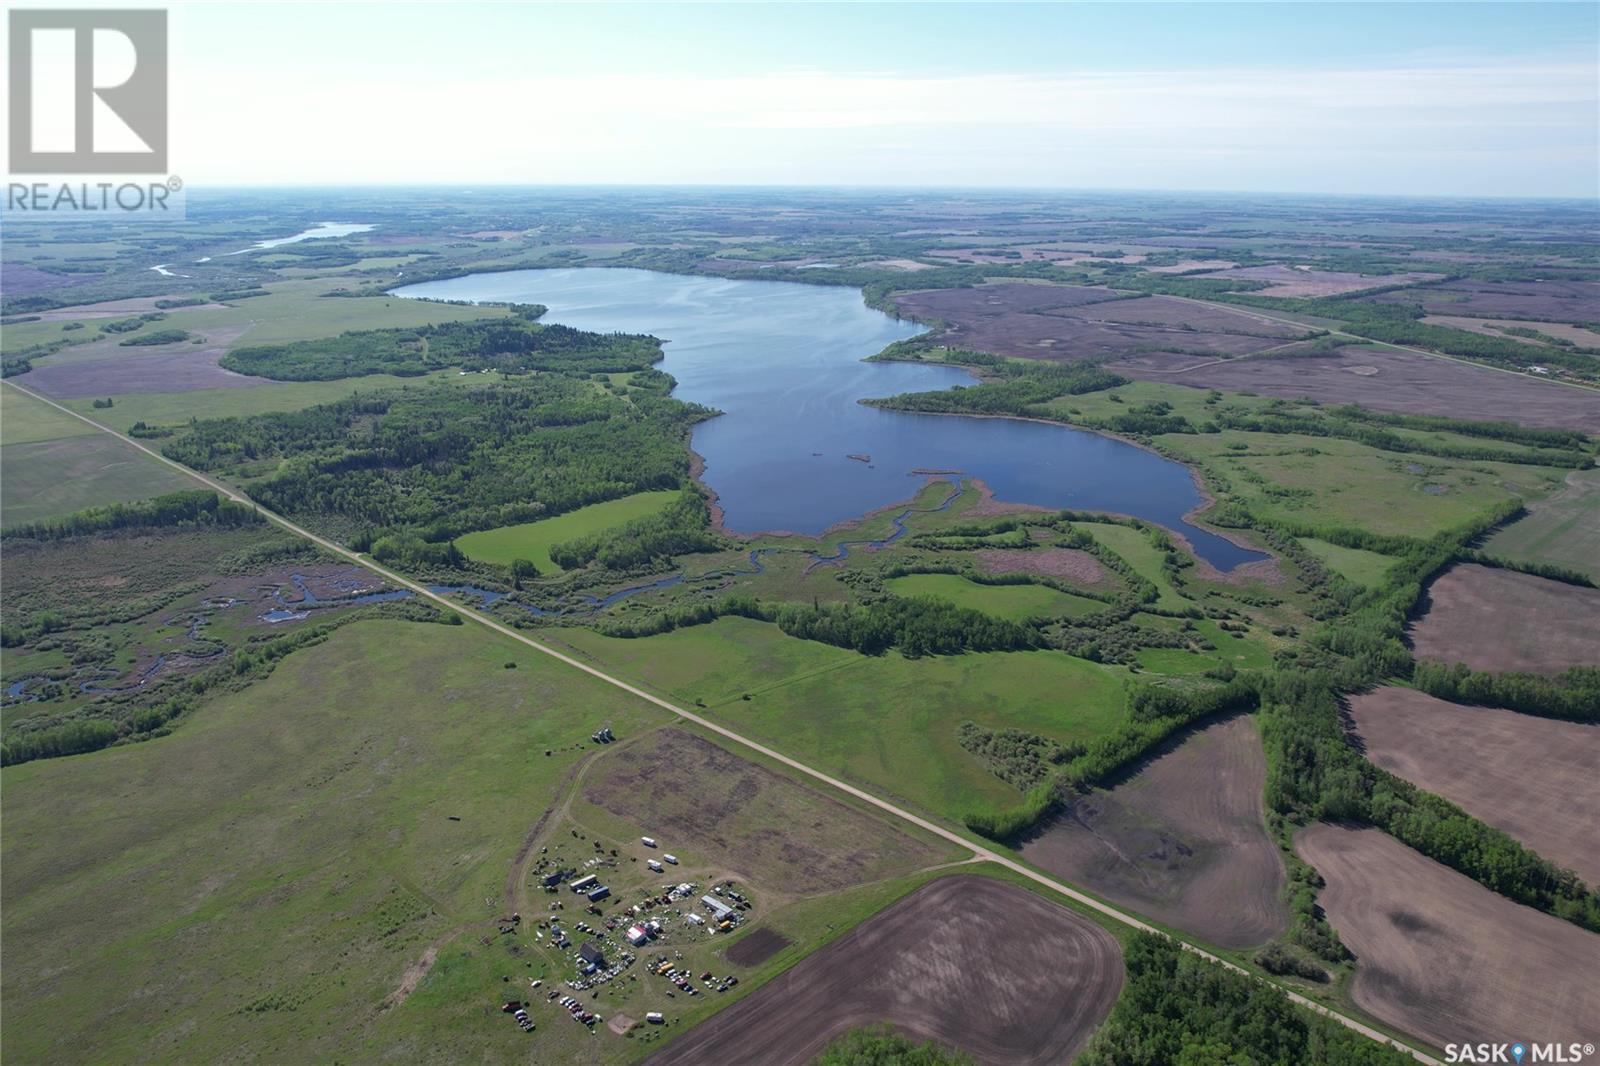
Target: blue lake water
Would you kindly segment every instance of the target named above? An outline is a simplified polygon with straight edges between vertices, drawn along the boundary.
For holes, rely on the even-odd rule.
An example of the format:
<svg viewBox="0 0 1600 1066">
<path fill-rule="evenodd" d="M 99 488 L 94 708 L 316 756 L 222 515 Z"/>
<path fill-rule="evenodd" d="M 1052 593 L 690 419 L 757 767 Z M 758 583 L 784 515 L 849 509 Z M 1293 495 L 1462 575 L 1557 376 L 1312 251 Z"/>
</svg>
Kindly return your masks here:
<svg viewBox="0 0 1600 1066">
<path fill-rule="evenodd" d="M 663 368 L 679 381 L 674 396 L 717 408 L 725 414 L 696 427 L 691 443 L 706 465 L 702 480 L 717 493 L 728 529 L 748 533 L 784 530 L 810 534 L 912 496 L 926 478 L 915 470 L 956 470 L 984 480 L 1002 501 L 1134 515 L 1183 532 L 1200 555 L 1222 570 L 1264 557 L 1183 520 L 1202 500 L 1186 467 L 1109 437 L 1044 423 L 911 414 L 864 407 L 859 399 L 970 384 L 974 378 L 958 368 L 861 361 L 922 328 L 867 308 L 857 289 L 676 275 L 631 269 L 575 268 L 487 273 L 395 289 L 396 296 L 457 300 L 538 303 L 550 308 L 545 320 L 589 330 L 649 333 L 666 341 Z"/>
</svg>

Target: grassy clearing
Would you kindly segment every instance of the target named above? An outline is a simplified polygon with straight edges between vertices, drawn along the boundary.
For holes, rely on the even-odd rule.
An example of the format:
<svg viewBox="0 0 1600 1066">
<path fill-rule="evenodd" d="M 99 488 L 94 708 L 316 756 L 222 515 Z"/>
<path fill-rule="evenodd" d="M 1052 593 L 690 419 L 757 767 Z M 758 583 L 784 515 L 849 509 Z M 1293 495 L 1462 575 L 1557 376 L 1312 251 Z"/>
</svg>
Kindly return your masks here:
<svg viewBox="0 0 1600 1066">
<path fill-rule="evenodd" d="M 894 653 L 875 658 L 783 635 L 774 625 L 727 617 L 716 622 L 646 639 L 623 640 L 572 630 L 563 637 L 603 663 L 691 702 L 704 704 L 710 714 L 742 732 L 834 773 L 956 820 L 976 807 L 1017 802 L 1021 794 L 992 774 L 958 744 L 957 731 L 963 720 L 1035 732 L 1066 742 L 1091 740 L 1115 728 L 1125 717 L 1121 672 L 1053 651 L 989 653 L 909 660 Z"/>
<path fill-rule="evenodd" d="M 1131 527 L 1104 523 L 1080 523 L 1079 526 L 1101 543 L 1119 555 L 1137 572 L 1155 585 L 1159 593 L 1155 606 L 1162 609 L 1180 610 L 1193 605 L 1173 587 L 1164 570 L 1164 553 L 1154 546 L 1145 532 Z"/>
<path fill-rule="evenodd" d="M 1196 676 L 1223 665 L 1230 665 L 1237 669 L 1268 669 L 1272 663 L 1272 648 L 1263 641 L 1251 635 L 1243 635 L 1222 630 L 1214 620 L 1194 620 L 1193 630 L 1213 645 L 1216 650 L 1202 653 L 1170 648 L 1148 648 L 1138 652 L 1136 658 L 1143 669 L 1159 673 L 1178 676 Z M 1152 624 L 1165 627 L 1176 627 L 1171 619 L 1152 619 Z"/>
<path fill-rule="evenodd" d="M 998 617 L 1016 621 L 1039 617 L 1077 617 L 1105 609 L 1103 602 L 1062 592 L 1042 585 L 986 585 L 957 575 L 941 574 L 915 574 L 889 579 L 884 585 L 890 592 L 902 597 L 931 596 Z"/>
<path fill-rule="evenodd" d="M 96 431 L 91 427 L 14 388 L 0 388 L 0 446 L 39 442 L 92 434 Z"/>
<path fill-rule="evenodd" d="M 149 498 L 165 493 L 199 487 L 192 479 L 115 438 L 98 434 L 7 445 L 0 451 L 0 481 L 4 486 L 2 523 L 9 526 L 60 516 L 91 506 Z"/>
<path fill-rule="evenodd" d="M 1487 552 L 1516 560 L 1551 563 L 1576 569 L 1600 581 L 1600 468 L 1569 473 L 1564 487 L 1554 495 L 1531 506 L 1528 515 L 1494 534 L 1483 547 Z"/>
<path fill-rule="evenodd" d="M 291 655 L 266 681 L 204 707 L 169 736 L 148 743 L 5 769 L 6 827 L 3 843 L 8 1061 L 71 1061 L 92 1055 L 104 1061 L 324 1061 L 382 1058 L 406 1032 L 428 1052 L 403 1059 L 525 1060 L 529 1039 L 502 1020 L 455 1025 L 459 1015 L 483 1016 L 485 995 L 419 999 L 406 1005 L 407 1026 L 393 1033 L 377 1008 L 430 943 L 497 915 L 511 858 L 602 720 L 626 737 L 665 719 L 655 708 L 479 628 L 365 621 L 341 629 L 324 644 Z"/>
<path fill-rule="evenodd" d="M 268 284 L 269 295 L 240 300 L 230 307 L 194 310 L 181 319 L 185 328 L 202 331 L 212 328 L 246 328 L 236 345 L 268 344 L 333 336 L 351 330 L 416 326 L 440 322 L 505 316 L 505 309 L 436 303 L 390 297 L 343 298 L 322 295 L 340 286 L 323 279 Z"/>
<path fill-rule="evenodd" d="M 1443 460 L 1420 455 L 1398 456 L 1348 441 L 1299 435 L 1229 431 L 1221 433 L 1159 438 L 1225 474 L 1236 496 L 1265 518 L 1330 528 L 1361 528 L 1381 533 L 1426 537 L 1463 525 L 1509 499 L 1544 495 L 1557 487 L 1566 472 L 1552 468 L 1484 461 Z"/>
<path fill-rule="evenodd" d="M 457 547 L 472 560 L 506 566 L 518 558 L 532 561 L 541 574 L 560 572 L 561 568 L 549 558 L 550 545 L 618 526 L 657 513 L 680 495 L 676 490 L 638 493 L 617 499 L 587 506 L 553 518 L 467 534 L 456 541 Z"/>
<path fill-rule="evenodd" d="M 500 375 L 461 375 L 451 370 L 413 378 L 382 374 L 324 382 L 279 382 L 235 388 L 206 389 L 171 393 L 115 394 L 115 405 L 109 409 L 93 409 L 91 397 L 64 401 L 65 405 L 82 412 L 115 429 L 125 432 L 137 421 L 160 426 L 184 425 L 194 418 L 247 417 L 269 413 L 294 411 L 338 401 L 354 394 L 397 388 L 420 388 L 437 382 L 482 384 L 486 381 L 500 380 Z"/>
<path fill-rule="evenodd" d="M 1395 561 L 1392 557 L 1368 550 L 1345 547 L 1315 538 L 1300 538 L 1299 543 L 1336 573 L 1353 582 L 1370 587 L 1381 585 L 1384 574 Z"/>
</svg>

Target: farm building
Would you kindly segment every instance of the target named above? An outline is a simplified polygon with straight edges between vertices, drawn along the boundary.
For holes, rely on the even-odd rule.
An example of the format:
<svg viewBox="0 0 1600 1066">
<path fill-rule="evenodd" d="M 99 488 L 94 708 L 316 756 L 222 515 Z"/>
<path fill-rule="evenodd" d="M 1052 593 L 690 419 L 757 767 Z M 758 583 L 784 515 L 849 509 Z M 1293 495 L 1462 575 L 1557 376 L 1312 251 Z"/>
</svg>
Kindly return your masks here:
<svg viewBox="0 0 1600 1066">
<path fill-rule="evenodd" d="M 648 934 L 645 928 L 641 925 L 636 924 L 628 928 L 626 935 L 629 942 L 636 946 L 643 946 L 648 940 Z"/>
<path fill-rule="evenodd" d="M 605 964 L 603 950 L 597 941 L 590 941 L 583 944 L 579 950 L 579 956 L 586 963 L 599 967 Z"/>
<path fill-rule="evenodd" d="M 579 878 L 569 883 L 569 888 L 576 892 L 584 891 L 598 883 L 598 879 L 596 875 L 591 874 Z"/>
<path fill-rule="evenodd" d="M 701 901 L 711 912 L 715 920 L 720 922 L 736 914 L 734 908 L 708 894 L 701 897 Z"/>
<path fill-rule="evenodd" d="M 596 885 L 585 894 L 590 902 L 596 902 L 609 896 L 611 891 L 606 885 Z"/>
</svg>

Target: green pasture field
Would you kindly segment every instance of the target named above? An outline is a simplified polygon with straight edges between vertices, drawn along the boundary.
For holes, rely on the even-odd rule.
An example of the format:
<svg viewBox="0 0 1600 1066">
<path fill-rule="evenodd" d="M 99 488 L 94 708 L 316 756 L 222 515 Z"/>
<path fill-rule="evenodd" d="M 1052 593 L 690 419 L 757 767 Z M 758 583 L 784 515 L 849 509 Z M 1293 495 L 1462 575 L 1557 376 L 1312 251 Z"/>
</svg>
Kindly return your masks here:
<svg viewBox="0 0 1600 1066">
<path fill-rule="evenodd" d="M 143 499 L 175 491 L 200 487 L 193 479 L 110 436 L 97 434 L 6 445 L 0 449 L 0 485 L 4 485 L 1 524 L 12 526 L 67 514 L 87 507 Z"/>
<path fill-rule="evenodd" d="M 1600 581 L 1600 468 L 1571 472 L 1559 492 L 1530 506 L 1528 515 L 1496 532 L 1484 545 L 1485 552 L 1515 560 L 1550 563 L 1579 570 Z"/>
<path fill-rule="evenodd" d="M 915 574 L 889 579 L 884 586 L 895 595 L 904 597 L 931 596 L 998 617 L 1019 621 L 1037 617 L 1078 617 L 1106 609 L 1106 604 L 1100 601 L 1063 592 L 1046 586 L 1028 584 L 990 585 L 972 581 L 959 575 L 939 574 Z"/>
<path fill-rule="evenodd" d="M 1380 533 L 1427 537 L 1471 521 L 1510 499 L 1542 497 L 1559 486 L 1566 471 L 1548 467 L 1391 454 L 1345 440 L 1295 435 L 1227 431 L 1219 434 L 1167 435 L 1157 440 L 1196 459 L 1203 467 L 1217 469 L 1229 480 L 1234 494 L 1263 517 L 1322 528 L 1356 528 Z"/>
<path fill-rule="evenodd" d="M 53 408 L 29 395 L 11 387 L 0 387 L 0 446 L 6 446 L 55 440 L 92 434 L 96 432 L 94 428 Z"/>
<path fill-rule="evenodd" d="M 1315 538 L 1300 538 L 1299 543 L 1330 569 L 1347 579 L 1356 583 L 1370 587 L 1378 586 L 1387 570 L 1395 561 L 1392 557 L 1369 550 L 1345 547 Z"/>
<path fill-rule="evenodd" d="M 503 1061 L 528 1054 L 528 1040 L 495 1011 L 500 990 L 410 1001 L 398 1036 L 380 1006 L 431 944 L 491 933 L 517 847 L 592 744 L 588 734 L 603 721 L 627 737 L 667 717 L 644 702 L 475 626 L 370 621 L 349 624 L 322 644 L 293 653 L 266 680 L 202 706 L 167 737 L 87 755 L 33 762 L 3 770 L 7 826 L 2 842 L 7 1010 L 2 1049 L 8 1062 L 69 1061 L 89 1057 L 105 1061 L 350 1061 L 386 1057 Z M 493 1014 L 493 1024 L 453 1026 L 455 1013 Z M 406 1054 L 407 1038 L 426 1044 L 427 1054 Z"/>
<path fill-rule="evenodd" d="M 458 538 L 456 546 L 472 560 L 508 566 L 513 560 L 524 559 L 533 563 L 541 574 L 557 573 L 562 569 L 549 558 L 549 549 L 551 545 L 611 528 L 657 513 L 679 496 L 675 490 L 638 493 L 617 499 L 587 506 L 571 512 L 543 520 L 476 532 Z"/>
<path fill-rule="evenodd" d="M 340 297 L 323 295 L 340 287 L 330 278 L 266 283 L 267 295 L 240 299 L 219 307 L 195 307 L 169 313 L 169 319 L 160 326 L 175 325 L 201 333 L 212 329 L 243 331 L 233 346 L 279 343 L 332 336 L 351 330 L 410 327 L 441 322 L 500 317 L 508 313 L 502 308 L 448 304 L 391 297 Z M 208 295 L 220 286 L 173 294 L 173 298 Z M 86 319 L 83 334 L 95 334 L 98 324 L 112 319 Z M 28 323 L 29 326 L 50 326 L 54 329 L 44 340 L 58 335 L 61 323 Z"/>
<path fill-rule="evenodd" d="M 1109 732 L 1125 719 L 1124 672 L 1053 651 L 978 653 L 911 660 L 893 652 L 877 658 L 784 635 L 774 624 L 725 617 L 713 623 L 642 639 L 608 638 L 583 630 L 564 630 L 561 639 L 609 666 L 695 705 L 743 733 L 854 782 L 956 820 L 977 807 L 1015 803 L 1021 795 L 958 745 L 957 731 L 964 720 L 1040 733 L 1065 742 L 1088 741 Z"/>
<path fill-rule="evenodd" d="M 1273 648 L 1254 633 L 1244 636 L 1222 630 L 1214 620 L 1194 620 L 1194 630 L 1215 646 L 1216 651 L 1198 652 L 1174 648 L 1145 648 L 1135 655 L 1142 669 L 1158 673 L 1177 676 L 1194 676 L 1227 664 L 1239 670 L 1253 669 L 1260 670 L 1271 668 Z M 1150 623 L 1172 628 L 1175 623 L 1170 619 L 1150 619 Z"/>
<path fill-rule="evenodd" d="M 109 409 L 93 409 L 93 397 L 62 401 L 66 405 L 124 433 L 140 420 L 151 426 L 181 426 L 196 418 L 247 417 L 266 413 L 294 411 L 321 404 L 336 402 L 356 393 L 369 393 L 392 388 L 423 387 L 440 382 L 478 384 L 502 379 L 499 374 L 461 376 L 456 370 L 415 377 L 380 374 L 330 381 L 281 382 L 246 387 L 192 390 L 183 392 L 112 394 L 116 405 Z"/>
</svg>

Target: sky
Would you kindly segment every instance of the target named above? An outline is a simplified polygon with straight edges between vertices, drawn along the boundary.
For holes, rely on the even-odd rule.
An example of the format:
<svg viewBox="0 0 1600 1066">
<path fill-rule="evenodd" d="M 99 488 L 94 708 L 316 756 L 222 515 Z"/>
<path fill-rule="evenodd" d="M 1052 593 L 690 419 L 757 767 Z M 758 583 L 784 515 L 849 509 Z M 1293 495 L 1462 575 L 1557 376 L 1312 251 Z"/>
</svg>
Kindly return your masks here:
<svg viewBox="0 0 1600 1066">
<path fill-rule="evenodd" d="M 200 185 L 371 183 L 918 185 L 1476 196 L 1600 196 L 1600 3 L 772 4 L 367 4 L 363 3 L 171 4 L 172 171 Z"/>
</svg>

